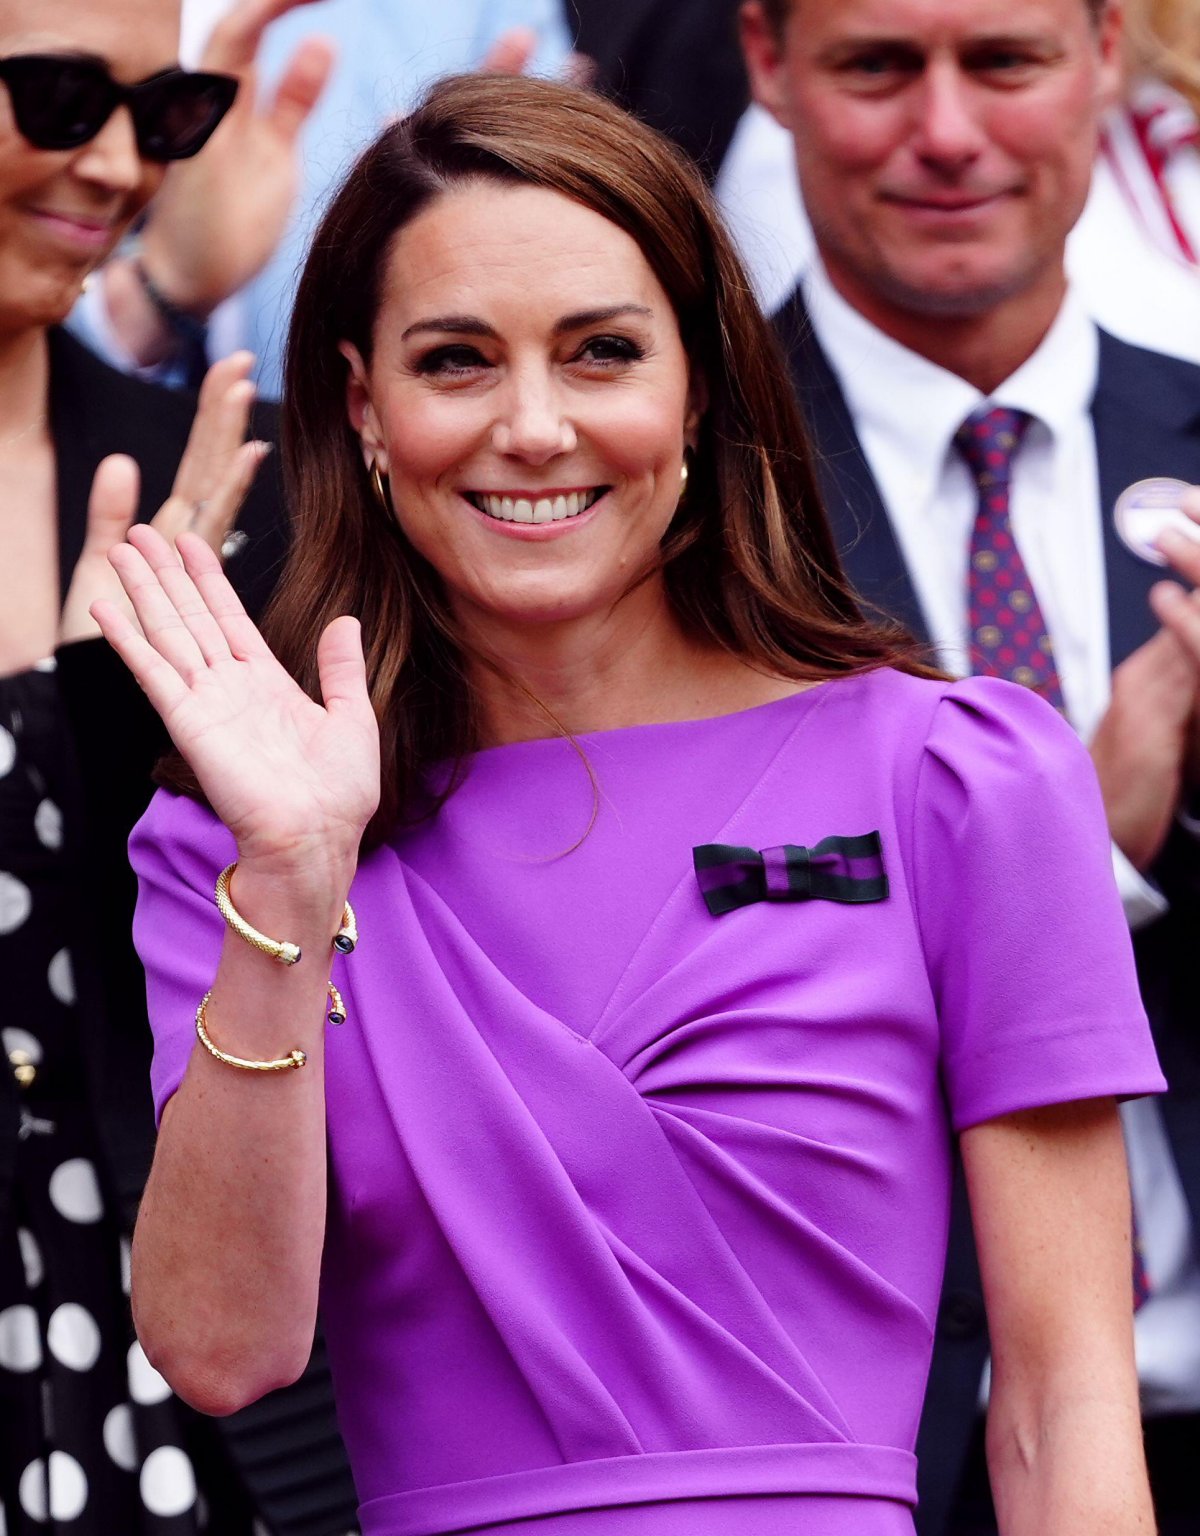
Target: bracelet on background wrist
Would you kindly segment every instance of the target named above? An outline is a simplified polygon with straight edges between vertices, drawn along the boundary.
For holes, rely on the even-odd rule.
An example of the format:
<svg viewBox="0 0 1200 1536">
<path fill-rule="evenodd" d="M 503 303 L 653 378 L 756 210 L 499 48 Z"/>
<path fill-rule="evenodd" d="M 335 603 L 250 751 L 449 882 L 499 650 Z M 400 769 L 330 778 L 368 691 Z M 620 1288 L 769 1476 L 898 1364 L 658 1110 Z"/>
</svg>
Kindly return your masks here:
<svg viewBox="0 0 1200 1536">
<path fill-rule="evenodd" d="M 159 319 L 172 335 L 185 347 L 206 349 L 208 332 L 207 322 L 199 319 L 171 300 L 156 283 L 146 266 L 140 247 L 134 249 L 130 256 L 130 266 L 141 290 Z"/>
</svg>

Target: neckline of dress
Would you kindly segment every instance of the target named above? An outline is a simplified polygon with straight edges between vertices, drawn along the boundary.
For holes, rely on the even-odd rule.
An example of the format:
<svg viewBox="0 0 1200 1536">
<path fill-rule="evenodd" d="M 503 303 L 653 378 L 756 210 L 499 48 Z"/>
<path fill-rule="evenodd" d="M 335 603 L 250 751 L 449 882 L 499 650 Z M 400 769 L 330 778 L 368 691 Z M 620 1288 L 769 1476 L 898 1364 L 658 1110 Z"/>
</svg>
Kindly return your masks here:
<svg viewBox="0 0 1200 1536">
<path fill-rule="evenodd" d="M 496 744 L 478 749 L 469 755 L 467 761 L 473 762 L 499 754 L 556 745 L 600 744 L 656 731 L 673 733 L 762 716 L 775 711 L 783 712 L 802 703 L 806 708 L 834 682 L 849 681 L 848 677 L 822 680 L 779 698 L 733 711 L 675 720 L 646 721 L 574 733 L 569 735 L 555 734 Z"/>
</svg>

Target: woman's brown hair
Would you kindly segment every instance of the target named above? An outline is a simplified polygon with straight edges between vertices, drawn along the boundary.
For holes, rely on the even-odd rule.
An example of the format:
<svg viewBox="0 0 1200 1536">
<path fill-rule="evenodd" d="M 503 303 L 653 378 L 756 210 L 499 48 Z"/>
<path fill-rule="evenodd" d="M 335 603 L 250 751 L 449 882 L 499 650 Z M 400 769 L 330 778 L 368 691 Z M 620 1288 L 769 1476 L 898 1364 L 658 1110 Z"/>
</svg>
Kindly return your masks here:
<svg viewBox="0 0 1200 1536">
<path fill-rule="evenodd" d="M 919 671 L 911 641 L 894 625 L 866 623 L 844 578 L 821 506 L 811 455 L 783 357 L 697 170 L 667 140 L 592 92 L 542 80 L 473 74 L 437 83 L 409 117 L 387 128 L 355 164 L 319 226 L 300 282 L 286 358 L 282 447 L 294 538 L 290 555 L 263 629 L 279 660 L 319 699 L 315 652 L 318 634 L 338 615 L 351 612 L 362 622 L 369 683 L 382 737 L 382 798 L 365 845 L 432 807 L 423 797 L 422 772 L 433 762 L 461 763 L 480 743 L 466 660 L 441 581 L 375 500 L 346 410 L 347 365 L 338 344 L 349 340 L 369 364 L 389 254 L 397 233 L 448 189 L 481 180 L 548 188 L 593 209 L 634 237 L 673 305 L 685 348 L 708 397 L 687 491 L 662 546 L 662 573 L 669 599 L 683 626 L 769 674 L 814 681 L 888 665 Z M 176 761 L 164 781 L 195 793 Z"/>
</svg>

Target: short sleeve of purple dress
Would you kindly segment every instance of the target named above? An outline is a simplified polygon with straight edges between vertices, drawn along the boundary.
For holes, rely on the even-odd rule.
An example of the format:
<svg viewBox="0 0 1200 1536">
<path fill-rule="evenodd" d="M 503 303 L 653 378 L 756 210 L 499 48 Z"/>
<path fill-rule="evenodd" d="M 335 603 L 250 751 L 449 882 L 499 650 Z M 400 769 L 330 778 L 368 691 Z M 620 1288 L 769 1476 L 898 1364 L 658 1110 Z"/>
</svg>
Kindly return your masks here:
<svg viewBox="0 0 1200 1536">
<path fill-rule="evenodd" d="M 326 1040 L 331 1203 L 323 1278 L 323 1315 L 366 1536 L 785 1536 L 911 1536 L 915 1441 L 943 1265 L 953 1132 L 1023 1107 L 1163 1088 L 1141 1008 L 1097 790 L 1086 754 L 1056 715 L 1032 695 L 996 681 L 929 682 L 887 671 L 834 683 L 734 716 L 516 744 L 481 752 L 439 816 L 365 858 L 353 886 L 361 944 L 333 970 L 350 1015 Z M 194 1008 L 213 975 L 222 938 L 212 881 L 235 851 L 228 833 L 195 804 L 160 794 L 132 839 L 142 889 L 135 933 L 148 970 L 158 1105 L 178 1086 L 194 1044 Z"/>
</svg>

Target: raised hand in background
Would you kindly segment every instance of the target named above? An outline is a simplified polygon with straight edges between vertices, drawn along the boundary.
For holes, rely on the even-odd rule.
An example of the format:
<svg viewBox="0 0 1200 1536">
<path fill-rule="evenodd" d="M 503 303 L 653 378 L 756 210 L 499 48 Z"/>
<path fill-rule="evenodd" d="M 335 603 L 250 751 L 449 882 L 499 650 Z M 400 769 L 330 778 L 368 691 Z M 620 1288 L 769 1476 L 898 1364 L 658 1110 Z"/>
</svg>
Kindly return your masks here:
<svg viewBox="0 0 1200 1536">
<path fill-rule="evenodd" d="M 241 85 L 234 105 L 200 155 L 171 166 L 144 227 L 139 259 L 158 291 L 176 307 L 201 321 L 261 270 L 282 237 L 296 200 L 300 179 L 299 144 L 301 131 L 329 79 L 335 56 L 331 42 L 310 37 L 296 49 L 268 102 L 258 101 L 256 65 L 264 31 L 271 22 L 311 0 L 240 0 L 215 28 L 202 57 L 200 68 L 237 76 Z M 104 268 L 106 307 L 119 335 L 139 363 L 149 365 L 171 354 L 178 342 L 147 298 L 128 258 L 118 258 Z"/>
<path fill-rule="evenodd" d="M 195 419 L 169 497 L 151 523 L 171 548 L 178 534 L 191 530 L 219 553 L 266 452 L 267 444 L 244 441 L 255 389 L 247 376 L 254 360 L 248 352 L 238 352 L 212 366 L 200 391 Z M 58 644 L 97 637 L 101 631 L 88 610 L 96 600 L 124 601 L 121 586 L 107 556 L 126 537 L 136 513 L 140 475 L 135 460 L 124 455 L 111 455 L 100 463 L 92 485 L 84 545 L 72 576 L 60 619 Z"/>
</svg>

